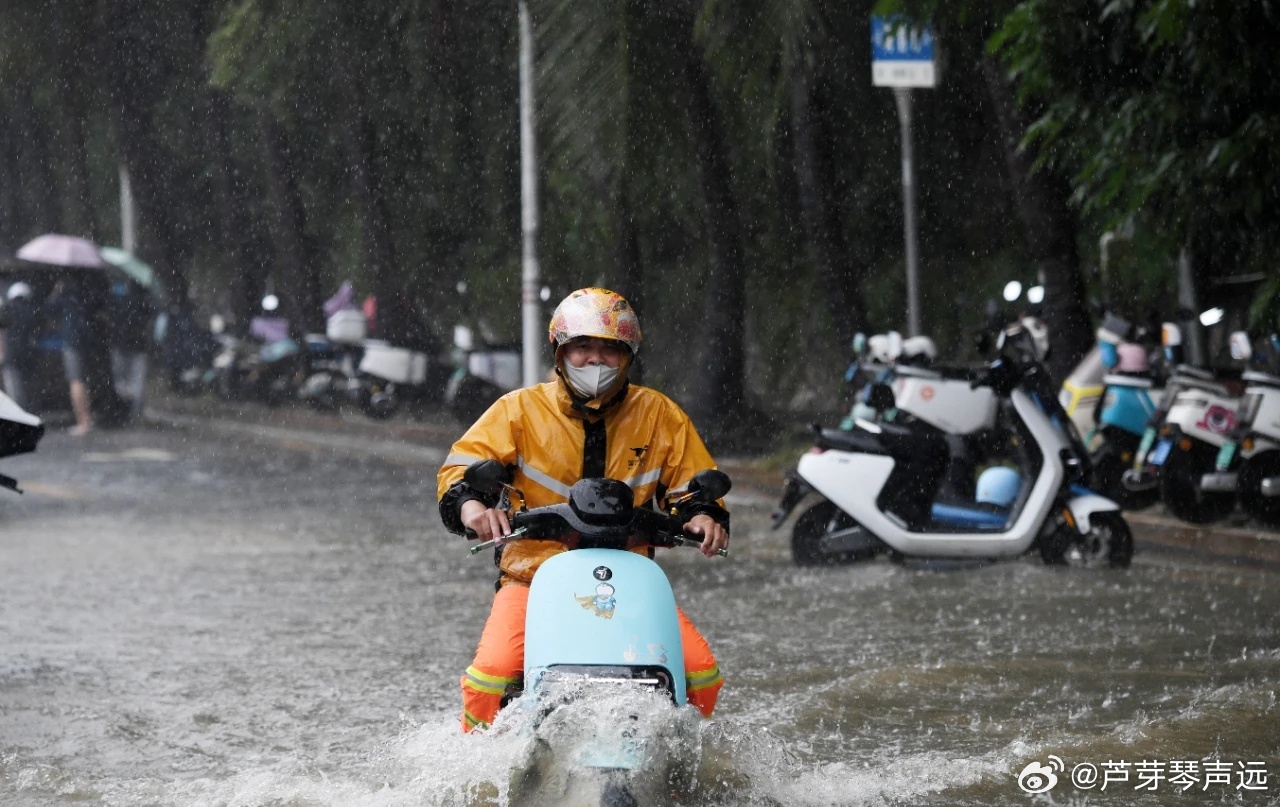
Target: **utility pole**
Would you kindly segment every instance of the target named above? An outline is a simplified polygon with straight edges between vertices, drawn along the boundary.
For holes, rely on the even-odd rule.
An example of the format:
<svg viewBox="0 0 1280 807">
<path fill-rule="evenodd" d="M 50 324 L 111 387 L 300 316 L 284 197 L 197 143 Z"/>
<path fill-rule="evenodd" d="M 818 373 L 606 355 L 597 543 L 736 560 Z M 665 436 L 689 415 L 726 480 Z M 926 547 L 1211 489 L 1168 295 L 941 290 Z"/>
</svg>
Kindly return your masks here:
<svg viewBox="0 0 1280 807">
<path fill-rule="evenodd" d="M 525 0 L 519 0 L 519 42 L 521 173 L 522 220 L 522 382 L 525 387 L 534 386 L 542 380 L 540 354 L 545 349 L 544 340 L 539 339 L 542 328 L 539 294 L 539 265 L 537 251 L 540 221 L 537 193 L 537 169 L 535 143 L 534 110 L 533 38 L 529 12 Z"/>
<path fill-rule="evenodd" d="M 120 192 L 121 238 L 121 246 L 125 251 L 136 254 L 136 238 L 135 209 L 129 173 L 124 163 L 120 163 L 118 169 Z"/>
<path fill-rule="evenodd" d="M 921 335 L 920 292 L 917 220 L 914 161 L 913 153 L 911 89 L 907 87 L 894 87 L 894 94 L 898 112 L 901 134 L 901 154 L 904 209 L 904 226 L 907 293 L 908 336 Z"/>
</svg>

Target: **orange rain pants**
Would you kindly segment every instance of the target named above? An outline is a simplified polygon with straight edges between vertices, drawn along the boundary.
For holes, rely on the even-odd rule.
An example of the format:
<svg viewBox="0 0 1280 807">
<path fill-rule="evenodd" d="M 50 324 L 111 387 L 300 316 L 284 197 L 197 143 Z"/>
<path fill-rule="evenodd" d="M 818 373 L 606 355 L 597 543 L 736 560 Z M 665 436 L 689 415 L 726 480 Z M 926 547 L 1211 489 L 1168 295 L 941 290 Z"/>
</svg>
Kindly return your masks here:
<svg viewBox="0 0 1280 807">
<path fill-rule="evenodd" d="M 472 664 L 461 679 L 463 701 L 462 730 L 467 731 L 491 724 L 497 715 L 505 689 L 520 680 L 523 670 L 525 620 L 529 590 L 526 586 L 510 584 L 502 587 L 496 594 Z M 682 610 L 678 610 L 685 664 L 687 699 L 705 716 L 711 716 L 723 683 L 717 663 L 706 641 Z"/>
</svg>

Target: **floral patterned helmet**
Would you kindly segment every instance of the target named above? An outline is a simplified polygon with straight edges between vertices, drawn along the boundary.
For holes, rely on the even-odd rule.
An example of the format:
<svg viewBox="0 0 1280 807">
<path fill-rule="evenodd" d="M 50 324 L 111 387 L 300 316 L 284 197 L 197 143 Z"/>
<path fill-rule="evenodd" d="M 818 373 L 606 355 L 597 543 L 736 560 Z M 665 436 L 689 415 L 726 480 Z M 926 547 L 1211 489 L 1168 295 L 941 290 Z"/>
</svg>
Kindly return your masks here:
<svg viewBox="0 0 1280 807">
<path fill-rule="evenodd" d="M 629 347 L 633 355 L 638 352 L 642 336 L 638 318 L 626 299 L 616 292 L 601 288 L 584 288 L 570 293 L 557 307 L 553 313 L 549 328 L 550 341 L 558 348 L 574 338 L 586 336 L 621 341 Z"/>
</svg>

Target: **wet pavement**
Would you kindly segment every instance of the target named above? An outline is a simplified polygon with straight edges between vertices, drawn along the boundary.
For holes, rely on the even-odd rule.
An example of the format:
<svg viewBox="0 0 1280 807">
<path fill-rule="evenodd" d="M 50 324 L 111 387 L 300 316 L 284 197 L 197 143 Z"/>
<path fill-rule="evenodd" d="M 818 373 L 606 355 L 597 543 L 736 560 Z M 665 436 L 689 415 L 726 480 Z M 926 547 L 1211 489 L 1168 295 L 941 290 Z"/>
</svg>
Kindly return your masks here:
<svg viewBox="0 0 1280 807">
<path fill-rule="evenodd" d="M 492 592 L 493 566 L 438 526 L 433 477 L 454 424 L 441 420 L 376 424 L 289 411 L 204 412 L 175 406 L 141 429 L 96 432 L 81 440 L 53 430 L 35 455 L 0 460 L 0 470 L 20 479 L 28 493 L 0 500 L 0 804 L 18 807 L 73 804 L 196 807 L 377 807 L 498 803 L 522 752 L 509 736 L 461 737 L 457 728 L 457 678 L 470 656 Z M 1276 804 L 1280 774 L 1280 585 L 1265 558 L 1193 553 L 1162 522 L 1134 524 L 1142 545 L 1130 571 L 1047 569 L 1032 558 L 980 567 L 903 568 L 883 563 L 801 570 L 790 563 L 786 532 L 768 529 L 771 473 L 738 464 L 733 557 L 714 561 L 674 549 L 661 558 L 680 600 L 716 648 L 728 682 L 715 720 L 696 726 L 697 770 L 680 803 L 716 805 L 1028 804 L 1018 775 L 1039 764 L 1058 777 L 1052 804 Z M 1072 771 L 1111 763 L 1107 788 L 1071 780 Z"/>
</svg>

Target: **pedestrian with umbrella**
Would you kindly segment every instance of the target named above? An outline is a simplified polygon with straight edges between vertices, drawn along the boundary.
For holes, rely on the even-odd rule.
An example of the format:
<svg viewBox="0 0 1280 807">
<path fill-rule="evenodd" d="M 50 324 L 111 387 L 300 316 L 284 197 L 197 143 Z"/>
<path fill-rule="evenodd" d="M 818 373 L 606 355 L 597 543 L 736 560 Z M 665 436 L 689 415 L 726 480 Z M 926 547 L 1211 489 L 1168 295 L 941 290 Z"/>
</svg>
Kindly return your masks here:
<svg viewBox="0 0 1280 807">
<path fill-rule="evenodd" d="M 139 420 L 143 413 L 148 372 L 148 355 L 156 310 L 149 293 L 136 282 L 131 279 L 114 281 L 107 306 L 112 326 L 111 360 L 116 389 L 130 401 L 129 418 L 134 421 Z"/>
<path fill-rule="evenodd" d="M 48 298 L 52 307 L 49 313 L 62 339 L 64 372 L 69 386 L 71 408 L 75 418 L 74 434 L 85 434 L 96 425 L 113 426 L 123 422 L 128 413 L 128 405 L 115 389 L 109 352 L 112 325 L 107 314 L 110 285 L 107 262 L 100 256 L 98 246 L 87 239 L 63 234 L 46 234 L 30 241 L 17 251 L 16 258 L 30 262 L 29 272 L 50 271 L 55 291 Z"/>
<path fill-rule="evenodd" d="M 62 355 L 65 374 L 69 385 L 70 397 L 75 424 L 71 431 L 71 435 L 82 436 L 93 430 L 94 423 L 85 371 L 84 350 L 87 345 L 90 326 L 78 280 L 75 276 L 68 276 L 58 280 L 48 301 L 49 309 L 58 324 L 58 332 L 62 342 Z"/>
</svg>

